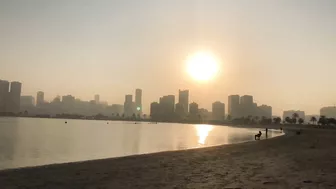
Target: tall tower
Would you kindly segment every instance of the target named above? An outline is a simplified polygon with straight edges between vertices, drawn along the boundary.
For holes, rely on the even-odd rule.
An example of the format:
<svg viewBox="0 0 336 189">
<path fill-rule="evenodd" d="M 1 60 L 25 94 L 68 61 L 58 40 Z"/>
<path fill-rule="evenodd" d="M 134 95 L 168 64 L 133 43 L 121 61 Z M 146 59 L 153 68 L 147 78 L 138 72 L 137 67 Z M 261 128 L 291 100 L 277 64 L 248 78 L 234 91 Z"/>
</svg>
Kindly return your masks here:
<svg viewBox="0 0 336 189">
<path fill-rule="evenodd" d="M 94 100 L 96 104 L 99 104 L 100 102 L 100 97 L 97 93 L 94 97 Z"/>
<path fill-rule="evenodd" d="M 9 95 L 9 82 L 4 80 L 0 80 L 0 113 L 2 113 L 6 112 L 6 106 Z"/>
<path fill-rule="evenodd" d="M 133 99 L 132 95 L 127 95 L 125 96 L 124 109 L 124 116 L 127 117 L 131 117 L 134 112 L 133 111 L 133 106 L 132 97 Z"/>
<path fill-rule="evenodd" d="M 188 114 L 189 110 L 189 90 L 179 90 L 179 103 L 182 104 L 185 114 Z"/>
<path fill-rule="evenodd" d="M 136 110 L 137 114 L 140 114 L 141 116 L 142 112 L 142 90 L 140 89 L 136 89 L 135 94 L 135 100 Z"/>
<path fill-rule="evenodd" d="M 241 116 L 240 113 L 239 109 L 240 107 L 240 96 L 238 95 L 230 95 L 228 98 L 228 114 L 233 118 L 237 118 Z"/>
<path fill-rule="evenodd" d="M 22 84 L 19 82 L 11 82 L 9 95 L 9 99 L 8 103 L 9 103 L 7 107 L 8 108 L 7 112 L 15 113 L 19 113 L 20 111 L 20 104 L 21 92 Z"/>
<path fill-rule="evenodd" d="M 40 91 L 38 92 L 37 93 L 36 102 L 36 106 L 39 106 L 43 104 L 44 102 L 44 92 Z"/>
</svg>

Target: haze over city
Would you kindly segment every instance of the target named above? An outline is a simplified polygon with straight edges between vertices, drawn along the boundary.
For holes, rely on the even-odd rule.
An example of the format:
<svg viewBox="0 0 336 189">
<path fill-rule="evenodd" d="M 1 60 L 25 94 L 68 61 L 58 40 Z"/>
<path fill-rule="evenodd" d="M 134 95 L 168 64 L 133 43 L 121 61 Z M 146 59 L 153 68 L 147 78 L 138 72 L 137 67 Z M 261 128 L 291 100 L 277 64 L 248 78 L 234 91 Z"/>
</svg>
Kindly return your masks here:
<svg viewBox="0 0 336 189">
<path fill-rule="evenodd" d="M 143 92 L 143 112 L 149 112 L 150 103 L 167 94 L 177 95 L 179 89 L 190 89 L 190 102 L 196 101 L 200 107 L 210 109 L 213 102 L 217 100 L 227 103 L 230 94 L 246 94 L 253 95 L 256 102 L 273 106 L 273 115 L 282 115 L 282 111 L 291 109 L 304 110 L 308 114 L 317 114 L 321 107 L 335 105 L 336 88 L 332 87 L 332 77 L 336 69 L 335 57 L 336 43 L 336 26 L 333 20 L 336 16 L 336 2 L 331 0 L 313 1 L 268 1 L 264 0 L 252 1 L 187 0 L 183 1 L 174 0 L 160 1 L 149 0 L 140 2 L 134 1 L 37 1 L 0 0 L 0 22 L 2 23 L 0 35 L 0 79 L 23 82 L 22 95 L 36 95 L 36 91 L 44 91 L 46 100 L 51 100 L 57 95 L 71 94 L 83 100 L 91 100 L 95 94 L 100 94 L 101 99 L 113 103 L 124 103 L 125 94 L 133 93 L 135 88 L 141 88 Z M 210 52 L 219 66 L 215 76 L 206 81 L 200 81 L 188 74 L 187 63 L 188 56 L 200 52 Z"/>
</svg>

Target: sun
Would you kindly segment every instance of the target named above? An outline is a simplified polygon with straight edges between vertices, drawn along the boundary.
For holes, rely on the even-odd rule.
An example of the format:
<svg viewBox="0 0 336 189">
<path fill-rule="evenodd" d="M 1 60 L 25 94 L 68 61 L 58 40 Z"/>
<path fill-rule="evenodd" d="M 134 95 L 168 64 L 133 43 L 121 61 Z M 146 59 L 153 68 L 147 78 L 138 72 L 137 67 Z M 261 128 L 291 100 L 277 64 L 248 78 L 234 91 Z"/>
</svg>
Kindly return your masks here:
<svg viewBox="0 0 336 189">
<path fill-rule="evenodd" d="M 217 60 L 213 54 L 208 52 L 198 52 L 188 56 L 186 63 L 187 63 L 187 71 L 192 78 L 199 81 L 207 81 L 215 77 L 218 72 L 219 69 Z"/>
</svg>

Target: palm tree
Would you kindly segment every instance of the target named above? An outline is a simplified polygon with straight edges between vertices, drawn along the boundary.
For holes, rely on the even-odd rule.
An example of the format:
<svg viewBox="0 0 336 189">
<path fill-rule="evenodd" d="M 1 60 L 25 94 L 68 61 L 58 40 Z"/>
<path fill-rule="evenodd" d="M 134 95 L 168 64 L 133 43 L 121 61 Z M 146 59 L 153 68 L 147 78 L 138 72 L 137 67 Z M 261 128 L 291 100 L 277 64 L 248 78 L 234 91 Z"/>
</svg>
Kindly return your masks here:
<svg viewBox="0 0 336 189">
<path fill-rule="evenodd" d="M 323 126 L 327 124 L 327 118 L 324 116 L 320 116 L 318 123 L 320 126 L 320 124 L 323 125 Z"/>
<path fill-rule="evenodd" d="M 314 125 L 317 121 L 316 117 L 312 116 L 314 117 L 311 117 L 310 121 L 313 122 Z"/>
<path fill-rule="evenodd" d="M 292 117 L 294 125 L 295 123 L 296 125 L 297 120 L 299 117 L 298 113 L 293 113 Z"/>
<path fill-rule="evenodd" d="M 304 123 L 304 120 L 301 118 L 299 118 L 298 121 L 300 125 Z"/>
<path fill-rule="evenodd" d="M 292 123 L 292 119 L 290 117 L 286 117 L 285 120 L 285 122 L 291 124 Z"/>
<path fill-rule="evenodd" d="M 279 117 L 275 117 L 274 119 L 273 117 L 273 122 L 276 124 L 280 124 L 281 122 L 281 118 Z"/>
</svg>

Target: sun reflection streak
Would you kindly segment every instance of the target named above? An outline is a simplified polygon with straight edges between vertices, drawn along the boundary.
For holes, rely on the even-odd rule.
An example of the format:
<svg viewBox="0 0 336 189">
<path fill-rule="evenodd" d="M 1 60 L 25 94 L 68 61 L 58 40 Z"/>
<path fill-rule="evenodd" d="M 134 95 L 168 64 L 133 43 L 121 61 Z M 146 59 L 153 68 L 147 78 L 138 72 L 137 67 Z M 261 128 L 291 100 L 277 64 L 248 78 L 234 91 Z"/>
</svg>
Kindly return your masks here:
<svg viewBox="0 0 336 189">
<path fill-rule="evenodd" d="M 199 137 L 198 143 L 204 145 L 207 137 L 208 136 L 210 131 L 213 130 L 213 126 L 209 125 L 201 124 L 203 125 L 195 125 L 195 128 L 197 132 L 197 136 Z"/>
</svg>

